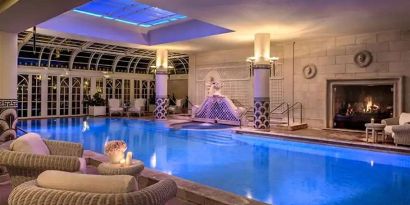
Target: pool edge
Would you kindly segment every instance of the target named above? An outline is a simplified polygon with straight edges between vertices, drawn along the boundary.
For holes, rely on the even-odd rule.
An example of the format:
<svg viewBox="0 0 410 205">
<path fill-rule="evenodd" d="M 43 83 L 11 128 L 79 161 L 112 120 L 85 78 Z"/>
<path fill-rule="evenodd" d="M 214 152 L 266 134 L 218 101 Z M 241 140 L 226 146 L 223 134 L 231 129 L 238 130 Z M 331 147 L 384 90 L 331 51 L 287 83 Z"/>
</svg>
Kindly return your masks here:
<svg viewBox="0 0 410 205">
<path fill-rule="evenodd" d="M 313 143 L 317 143 L 329 145 L 333 145 L 350 148 L 357 148 L 375 151 L 392 153 L 410 155 L 410 148 L 398 146 L 388 145 L 377 144 L 373 144 L 362 142 L 349 141 L 345 140 L 329 139 L 317 137 L 313 137 L 300 135 L 289 134 L 273 132 L 268 132 L 252 130 L 245 130 L 237 128 L 232 131 L 239 134 L 248 134 L 259 135 L 263 137 L 289 140 L 301 142 Z"/>
</svg>

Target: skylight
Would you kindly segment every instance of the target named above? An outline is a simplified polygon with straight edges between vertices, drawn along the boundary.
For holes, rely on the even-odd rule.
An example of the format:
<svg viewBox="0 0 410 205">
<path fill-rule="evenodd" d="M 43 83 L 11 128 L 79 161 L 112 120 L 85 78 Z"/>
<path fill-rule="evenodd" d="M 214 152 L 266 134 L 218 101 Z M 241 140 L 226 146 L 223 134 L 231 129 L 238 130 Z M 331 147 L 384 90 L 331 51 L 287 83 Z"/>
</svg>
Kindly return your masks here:
<svg viewBox="0 0 410 205">
<path fill-rule="evenodd" d="M 92 0 L 92 1 L 73 10 L 75 12 L 95 17 L 102 18 L 119 22 L 147 28 L 158 25 L 165 24 L 177 21 L 183 19 L 187 18 L 187 16 L 175 13 L 155 7 L 148 5 L 140 3 L 134 0 Z"/>
</svg>

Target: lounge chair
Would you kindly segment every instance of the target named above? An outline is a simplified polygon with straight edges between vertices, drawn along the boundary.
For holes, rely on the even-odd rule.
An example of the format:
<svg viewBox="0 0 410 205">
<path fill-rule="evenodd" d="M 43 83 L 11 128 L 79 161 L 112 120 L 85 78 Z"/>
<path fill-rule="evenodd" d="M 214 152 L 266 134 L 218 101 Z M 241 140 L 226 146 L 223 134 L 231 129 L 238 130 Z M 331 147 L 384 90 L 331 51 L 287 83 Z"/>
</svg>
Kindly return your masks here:
<svg viewBox="0 0 410 205">
<path fill-rule="evenodd" d="M 83 148 L 81 144 L 58 141 L 44 140 L 37 134 L 33 133 L 28 133 L 18 138 L 10 145 L 9 149 L 0 148 L 0 166 L 6 167 L 11 179 L 11 183 L 13 188 L 23 183 L 37 178 L 39 174 L 46 170 L 59 170 L 71 172 L 84 172 L 86 168 L 86 164 L 85 159 L 81 158 L 83 153 Z"/>
<path fill-rule="evenodd" d="M 138 191 L 136 179 L 132 176 L 124 175 L 109 176 L 97 175 L 89 175 L 63 172 L 59 171 L 46 171 L 39 176 L 37 180 L 33 180 L 22 184 L 15 188 L 11 193 L 9 199 L 9 205 L 52 205 L 56 204 L 65 205 L 163 205 L 169 200 L 175 197 L 177 192 L 177 187 L 175 182 L 169 179 L 163 180 Z"/>
<path fill-rule="evenodd" d="M 171 106 L 170 105 L 168 109 L 169 113 L 175 114 L 182 113 L 182 107 L 183 99 L 178 99 L 175 101 L 175 105 Z"/>
<path fill-rule="evenodd" d="M 109 110 L 109 114 L 111 117 L 113 113 L 114 115 L 114 113 L 122 115 L 124 111 L 124 110 L 120 105 L 120 100 L 118 99 L 109 99 L 108 102 Z"/>
<path fill-rule="evenodd" d="M 400 117 L 390 118 L 382 120 L 382 123 L 386 125 L 385 130 L 385 134 L 392 137 L 394 140 L 394 144 L 399 145 L 397 144 L 406 145 L 410 145 L 410 113 L 401 113 Z"/>
<path fill-rule="evenodd" d="M 128 110 L 128 117 L 131 114 L 138 114 L 139 116 L 144 115 L 144 114 L 146 99 L 142 98 L 137 98 L 139 99 L 135 99 L 131 105 L 131 106 Z"/>
</svg>

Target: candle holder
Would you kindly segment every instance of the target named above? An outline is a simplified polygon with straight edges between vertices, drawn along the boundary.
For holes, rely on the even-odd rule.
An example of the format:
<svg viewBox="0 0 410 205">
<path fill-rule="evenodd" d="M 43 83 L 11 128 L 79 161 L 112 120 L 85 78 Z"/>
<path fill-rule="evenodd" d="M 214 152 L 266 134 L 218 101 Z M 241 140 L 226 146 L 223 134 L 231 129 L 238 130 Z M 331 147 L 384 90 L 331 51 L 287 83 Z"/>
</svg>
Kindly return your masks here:
<svg viewBox="0 0 410 205">
<path fill-rule="evenodd" d="M 109 158 L 111 163 L 113 164 L 117 164 L 121 162 L 124 158 L 124 153 L 127 148 L 127 146 L 125 142 L 121 140 L 113 140 L 115 141 L 110 141 L 106 143 L 104 152 Z"/>
<path fill-rule="evenodd" d="M 133 156 L 132 152 L 128 151 L 130 152 L 127 152 L 126 158 L 125 161 L 125 165 L 131 165 L 132 163 L 132 154 Z"/>
</svg>

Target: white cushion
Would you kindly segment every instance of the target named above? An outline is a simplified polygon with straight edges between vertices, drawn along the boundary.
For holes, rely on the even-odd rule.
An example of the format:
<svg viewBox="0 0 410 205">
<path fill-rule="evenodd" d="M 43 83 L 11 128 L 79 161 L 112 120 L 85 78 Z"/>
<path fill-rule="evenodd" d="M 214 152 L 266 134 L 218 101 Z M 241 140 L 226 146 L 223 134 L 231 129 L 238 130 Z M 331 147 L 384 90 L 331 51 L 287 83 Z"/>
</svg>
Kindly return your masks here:
<svg viewBox="0 0 410 205">
<path fill-rule="evenodd" d="M 125 175 L 112 175 L 108 176 L 100 175 L 94 175 L 74 173 L 59 171 L 52 170 L 48 170 L 40 174 L 37 179 L 37 186 L 44 188 L 62 190 L 79 192 L 100 193 L 127 193 L 132 192 L 137 190 L 137 182 L 133 176 Z"/>
<path fill-rule="evenodd" d="M 384 129 L 385 133 L 388 135 L 392 135 L 393 134 L 392 127 L 394 126 L 386 126 Z"/>
<path fill-rule="evenodd" d="M 120 100 L 118 99 L 109 99 L 109 107 L 112 108 L 116 108 L 120 107 Z"/>
<path fill-rule="evenodd" d="M 145 106 L 145 101 L 147 101 L 143 98 L 137 98 L 139 99 L 135 99 L 134 102 L 134 106 L 138 107 L 141 106 Z"/>
<path fill-rule="evenodd" d="M 85 174 L 87 173 L 87 166 L 86 159 L 84 158 L 79 158 L 80 163 L 80 167 L 79 172 Z"/>
<path fill-rule="evenodd" d="M 176 102 L 176 106 L 178 107 L 182 107 L 182 99 L 177 99 Z"/>
<path fill-rule="evenodd" d="M 409 123 L 410 121 L 410 113 L 401 113 L 399 120 L 399 125 L 403 125 Z"/>
<path fill-rule="evenodd" d="M 47 146 L 44 142 L 40 135 L 39 135 L 35 133 L 28 133 L 16 139 L 10 146 L 10 150 L 14 151 L 41 155 L 50 155 L 50 152 Z"/>
<path fill-rule="evenodd" d="M 112 107 L 111 106 L 110 111 L 123 111 L 123 108 L 116 108 Z"/>
</svg>

